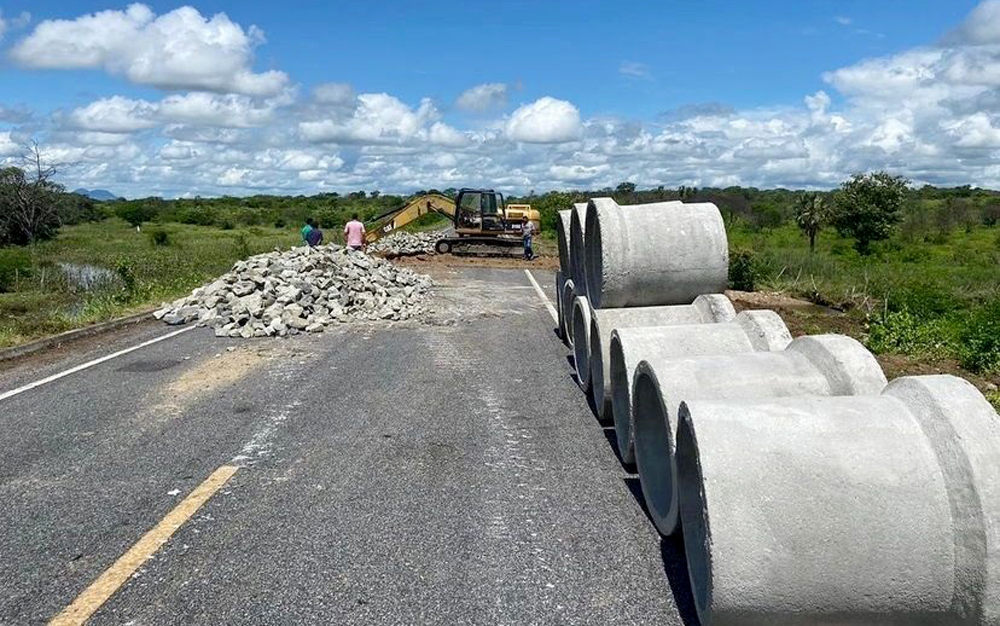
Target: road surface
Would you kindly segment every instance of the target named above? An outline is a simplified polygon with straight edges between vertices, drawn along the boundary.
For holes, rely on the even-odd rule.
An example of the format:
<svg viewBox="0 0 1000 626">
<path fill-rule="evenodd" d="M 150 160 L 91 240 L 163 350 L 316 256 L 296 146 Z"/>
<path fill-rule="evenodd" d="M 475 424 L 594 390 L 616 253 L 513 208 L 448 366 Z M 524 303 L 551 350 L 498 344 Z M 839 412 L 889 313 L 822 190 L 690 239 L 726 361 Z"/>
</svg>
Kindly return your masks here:
<svg viewBox="0 0 1000 626">
<path fill-rule="evenodd" d="M 23 389 L 0 403 L 0 624 L 44 624 L 59 616 L 66 623 L 114 624 L 692 624 L 690 594 L 678 541 L 661 541 L 641 507 L 636 479 L 624 471 L 616 456 L 612 430 L 600 427 L 574 381 L 567 351 L 554 334 L 552 318 L 524 271 L 513 269 L 440 270 L 433 312 L 425 322 L 347 327 L 317 336 L 259 340 L 216 339 L 208 329 L 193 329 L 31 388 L 31 384 L 176 330 L 154 323 L 0 368 L 0 393 Z M 538 282 L 551 293 L 552 274 L 537 272 Z"/>
</svg>

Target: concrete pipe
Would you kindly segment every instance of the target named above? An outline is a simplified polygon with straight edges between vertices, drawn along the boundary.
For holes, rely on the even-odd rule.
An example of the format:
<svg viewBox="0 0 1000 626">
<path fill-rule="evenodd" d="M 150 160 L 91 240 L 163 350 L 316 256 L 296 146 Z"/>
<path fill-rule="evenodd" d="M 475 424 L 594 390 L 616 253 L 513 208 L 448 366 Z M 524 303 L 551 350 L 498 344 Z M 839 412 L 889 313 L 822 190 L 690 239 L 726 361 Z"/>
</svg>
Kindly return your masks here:
<svg viewBox="0 0 1000 626">
<path fill-rule="evenodd" d="M 556 303 L 557 319 L 557 330 L 558 336 L 563 340 L 565 336 L 565 327 L 562 303 L 562 291 L 565 283 L 565 279 L 562 270 L 557 270 L 555 276 L 555 286 L 554 299 Z"/>
<path fill-rule="evenodd" d="M 556 223 L 556 235 L 560 265 L 560 269 L 566 277 L 571 275 L 570 254 L 571 210 L 558 211 Z"/>
<path fill-rule="evenodd" d="M 579 384 L 585 392 L 590 392 L 590 370 L 588 366 L 589 362 L 589 356 L 588 352 L 590 344 L 589 337 L 592 311 L 587 297 L 582 295 L 575 297 L 572 314 L 574 364 Z"/>
<path fill-rule="evenodd" d="M 584 258 L 585 252 L 585 221 L 587 205 L 583 203 L 576 203 L 571 211 L 570 222 L 570 247 L 569 251 L 570 275 L 574 283 L 577 295 L 586 295 L 585 268 Z"/>
<path fill-rule="evenodd" d="M 728 245 L 724 223 L 715 204 L 669 202 L 622 206 L 609 198 L 594 198 L 589 202 L 581 232 L 586 232 L 583 275 L 586 280 L 586 292 L 594 309 L 691 303 L 700 294 L 721 292 L 726 288 L 728 279 Z"/>
<path fill-rule="evenodd" d="M 856 340 L 843 335 L 817 335 L 797 338 L 781 351 L 706 356 L 686 359 L 658 358 L 642 361 L 637 365 L 633 381 L 633 434 L 635 461 L 645 502 L 656 527 L 664 536 L 674 533 L 678 522 L 678 498 L 675 450 L 678 407 L 682 401 L 705 399 L 740 401 L 750 399 L 810 395 L 831 396 L 878 395 L 886 385 L 886 379 L 874 356 Z"/>
<path fill-rule="evenodd" d="M 592 311 L 590 334 L 589 363 L 580 365 L 590 368 L 593 396 L 599 419 L 611 418 L 612 414 L 610 363 L 610 340 L 612 331 L 621 328 L 649 327 L 730 322 L 735 319 L 736 313 L 730 300 L 722 294 L 699 295 L 692 304 L 649 307 L 636 307 L 616 309 L 596 309 Z"/>
<path fill-rule="evenodd" d="M 694 401 L 680 406 L 677 459 L 684 541 L 695 603 L 702 624 L 714 626 L 924 624 L 994 626 L 1000 623 L 1000 417 L 970 383 L 952 376 L 914 376 L 894 380 L 879 397 L 803 397 L 747 402 Z"/>
<path fill-rule="evenodd" d="M 612 412 L 619 450 L 624 464 L 631 465 L 635 462 L 634 447 L 632 386 L 636 367 L 643 359 L 657 362 L 673 358 L 687 358 L 704 355 L 727 354 L 738 354 L 756 351 L 782 350 L 793 340 L 779 314 L 768 310 L 742 312 L 730 323 L 617 329 L 612 332 L 609 344 L 609 372 Z"/>
<path fill-rule="evenodd" d="M 572 318 L 573 304 L 575 299 L 574 284 L 571 278 L 566 278 L 562 289 L 561 304 L 564 328 L 563 326 L 564 334 L 563 339 L 567 346 L 573 348 L 573 329 Z"/>
</svg>

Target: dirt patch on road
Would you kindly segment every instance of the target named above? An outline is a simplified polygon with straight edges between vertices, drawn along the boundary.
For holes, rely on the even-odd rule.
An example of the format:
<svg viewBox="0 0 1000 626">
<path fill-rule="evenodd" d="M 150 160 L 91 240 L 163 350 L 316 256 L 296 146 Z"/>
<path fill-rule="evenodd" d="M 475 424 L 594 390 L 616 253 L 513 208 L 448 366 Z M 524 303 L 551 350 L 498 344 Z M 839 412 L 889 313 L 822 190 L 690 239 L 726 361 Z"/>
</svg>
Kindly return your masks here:
<svg viewBox="0 0 1000 626">
<path fill-rule="evenodd" d="M 302 353 L 293 342 L 274 340 L 253 344 L 231 346 L 213 356 L 198 361 L 180 373 L 178 377 L 151 392 L 147 405 L 149 414 L 159 419 L 168 419 L 181 415 L 186 409 L 220 389 L 234 384 L 267 363 L 277 360 L 292 361 L 303 361 L 316 355 L 312 353 Z"/>
<path fill-rule="evenodd" d="M 179 416 L 187 408 L 219 388 L 236 382 L 264 363 L 265 358 L 250 348 L 238 347 L 231 351 L 226 351 L 198 362 L 181 373 L 179 377 L 153 392 L 153 397 L 148 405 L 150 414 L 162 419 Z"/>
</svg>

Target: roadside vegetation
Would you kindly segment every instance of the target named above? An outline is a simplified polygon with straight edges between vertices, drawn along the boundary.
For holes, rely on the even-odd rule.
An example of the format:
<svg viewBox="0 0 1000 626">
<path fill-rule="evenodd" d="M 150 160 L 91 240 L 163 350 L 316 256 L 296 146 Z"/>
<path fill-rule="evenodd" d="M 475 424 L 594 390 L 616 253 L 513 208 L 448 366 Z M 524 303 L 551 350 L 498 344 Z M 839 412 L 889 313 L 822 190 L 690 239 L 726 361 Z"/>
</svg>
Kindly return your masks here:
<svg viewBox="0 0 1000 626">
<path fill-rule="evenodd" d="M 590 197 L 608 195 L 625 204 L 673 200 L 714 202 L 724 214 L 731 246 L 730 284 L 736 290 L 781 294 L 816 304 L 812 309 L 776 305 L 795 332 L 843 332 L 856 337 L 878 354 L 889 375 L 943 371 L 968 376 L 1000 406 L 1000 192 L 969 188 L 910 188 L 904 179 L 878 172 L 853 177 L 833 192 L 805 192 L 782 189 L 661 187 L 641 191 L 628 181 L 613 188 L 580 192 L 551 192 L 507 199 L 530 203 L 542 213 L 542 239 L 553 239 L 557 211 Z M 0 347 L 155 306 L 180 295 L 228 269 L 235 260 L 280 246 L 296 245 L 304 218 L 315 217 L 331 242 L 339 240 L 342 227 L 356 211 L 364 221 L 402 204 L 407 198 L 370 192 L 291 197 L 262 196 L 165 200 L 158 198 L 98 202 L 65 192 L 51 181 L 52 175 L 30 151 L 23 167 L 0 170 Z M 427 216 L 412 226 L 422 231 L 446 225 L 438 216 Z M 439 191 L 453 196 L 457 189 Z"/>
</svg>

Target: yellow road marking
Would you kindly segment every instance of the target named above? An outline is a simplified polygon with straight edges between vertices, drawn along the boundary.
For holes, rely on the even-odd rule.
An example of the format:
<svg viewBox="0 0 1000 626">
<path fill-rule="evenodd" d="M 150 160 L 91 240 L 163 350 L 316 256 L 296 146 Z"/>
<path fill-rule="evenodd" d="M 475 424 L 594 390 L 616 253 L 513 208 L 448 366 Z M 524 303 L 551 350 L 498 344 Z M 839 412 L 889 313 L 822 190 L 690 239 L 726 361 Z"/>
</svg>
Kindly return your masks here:
<svg viewBox="0 0 1000 626">
<path fill-rule="evenodd" d="M 149 558 L 158 551 L 183 524 L 237 472 L 238 466 L 224 465 L 216 470 L 112 565 L 67 607 L 49 622 L 49 626 L 75 626 L 84 624 L 133 574 Z"/>
</svg>

